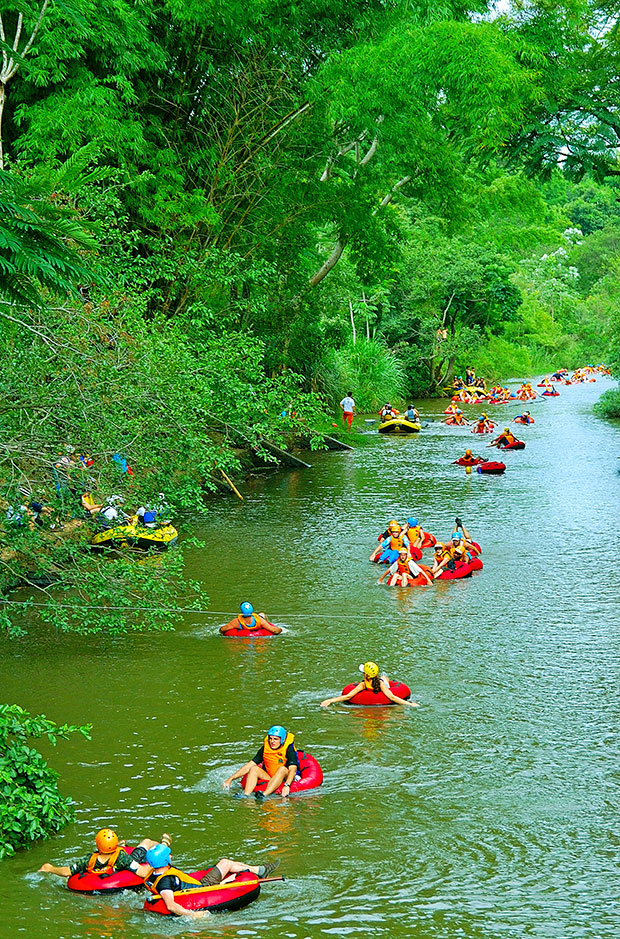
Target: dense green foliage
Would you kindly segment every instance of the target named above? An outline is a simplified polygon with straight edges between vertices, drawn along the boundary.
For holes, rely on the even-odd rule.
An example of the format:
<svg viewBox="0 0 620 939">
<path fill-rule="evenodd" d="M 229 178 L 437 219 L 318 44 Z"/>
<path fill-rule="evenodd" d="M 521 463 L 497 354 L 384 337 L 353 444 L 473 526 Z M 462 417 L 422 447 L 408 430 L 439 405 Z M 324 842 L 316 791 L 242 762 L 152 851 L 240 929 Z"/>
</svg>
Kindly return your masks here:
<svg viewBox="0 0 620 939">
<path fill-rule="evenodd" d="M 517 0 L 498 16 L 486 2 L 429 4 L 395 0 L 316 0 L 302 5 L 262 0 L 117 1 L 105 7 L 91 0 L 0 0 L 0 351 L 3 356 L 0 461 L 2 508 L 10 513 L 25 494 L 50 506 L 43 526 L 3 524 L 0 587 L 26 579 L 45 591 L 58 626 L 90 630 L 169 626 L 173 608 L 190 604 L 194 589 L 183 580 L 182 555 L 145 564 L 137 577 L 126 560 L 94 562 L 83 550 L 92 533 L 81 514 L 80 493 L 119 494 L 136 506 L 163 492 L 175 511 L 204 512 L 204 492 L 239 465 L 238 446 L 260 447 L 263 437 L 282 443 L 319 425 L 350 387 L 361 408 L 374 409 L 383 399 L 436 393 L 469 364 L 492 379 L 602 359 L 617 342 L 620 230 L 618 72 L 620 41 L 615 14 L 597 0 L 552 4 Z M 54 465 L 69 445 L 94 457 L 92 467 L 61 486 Z M 114 455 L 128 459 L 136 475 L 120 474 Z M 157 614 L 141 616 L 150 596 Z"/>
<path fill-rule="evenodd" d="M 72 817 L 71 800 L 61 795 L 57 784 L 58 774 L 50 768 L 40 753 L 29 745 L 29 739 L 46 737 L 53 746 L 58 739 L 65 739 L 77 731 L 89 740 L 89 728 L 57 724 L 42 715 L 34 717 L 17 705 L 1 704 L 0 709 L 0 859 L 4 856 L 14 854 L 17 849 L 60 830 Z"/>
</svg>

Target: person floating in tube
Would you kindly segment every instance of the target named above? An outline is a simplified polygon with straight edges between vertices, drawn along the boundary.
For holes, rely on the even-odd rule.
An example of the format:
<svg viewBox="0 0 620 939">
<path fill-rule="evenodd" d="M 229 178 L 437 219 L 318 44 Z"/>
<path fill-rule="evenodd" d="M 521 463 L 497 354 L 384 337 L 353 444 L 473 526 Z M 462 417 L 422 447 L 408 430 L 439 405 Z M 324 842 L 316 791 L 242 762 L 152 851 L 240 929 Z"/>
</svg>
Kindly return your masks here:
<svg viewBox="0 0 620 939">
<path fill-rule="evenodd" d="M 243 601 L 240 606 L 240 615 L 221 627 L 219 632 L 224 635 L 230 632 L 237 630 L 249 631 L 255 629 L 262 628 L 274 634 L 278 634 L 282 632 L 282 628 L 269 622 L 264 613 L 255 614 L 253 605 L 247 601 Z"/>
<path fill-rule="evenodd" d="M 376 694 L 382 692 L 394 704 L 418 707 L 418 703 L 400 698 L 391 691 L 388 678 L 385 674 L 379 676 L 379 668 L 376 663 L 369 661 L 359 666 L 359 671 L 363 673 L 363 680 L 356 684 L 354 688 L 345 695 L 341 695 L 329 698 L 321 702 L 321 707 L 327 707 L 334 703 L 338 703 L 347 701 L 363 690 L 370 690 Z"/>
<path fill-rule="evenodd" d="M 144 876 L 138 872 L 139 866 L 145 862 L 148 850 L 156 846 L 159 842 L 149 839 L 144 839 L 129 853 L 123 850 L 124 842 L 120 842 L 116 833 L 107 827 L 97 833 L 95 840 L 97 851 L 70 865 L 62 866 L 55 866 L 49 863 L 43 864 L 39 871 L 67 878 L 73 875 L 86 872 L 99 873 L 108 873 L 130 870 L 140 876 Z M 170 836 L 164 832 L 161 842 L 170 845 Z"/>
<path fill-rule="evenodd" d="M 432 584 L 433 580 L 424 569 L 417 565 L 409 556 L 407 548 L 402 548 L 397 559 L 390 566 L 378 580 L 378 584 L 382 584 L 386 576 L 389 576 L 388 583 L 391 586 L 409 586 L 411 582 L 421 575 L 425 577 L 428 584 Z"/>
<path fill-rule="evenodd" d="M 220 859 L 200 880 L 176 868 L 171 865 L 171 849 L 167 843 L 153 845 L 146 853 L 146 863 L 139 868 L 138 875 L 145 878 L 145 885 L 150 893 L 160 896 L 169 912 L 178 915 L 199 918 L 209 915 L 207 911 L 195 911 L 187 909 L 176 902 L 175 897 L 176 892 L 203 886 L 214 886 L 226 883 L 242 872 L 250 872 L 261 878 L 269 876 L 279 865 L 279 859 L 263 865 L 253 866 L 226 858 Z"/>
<path fill-rule="evenodd" d="M 500 448 L 516 442 L 516 438 L 509 428 L 507 426 L 497 437 L 488 444 L 488 447 L 495 446 Z"/>
<path fill-rule="evenodd" d="M 294 735 L 286 731 L 283 726 L 275 725 L 270 727 L 262 745 L 252 760 L 246 763 L 222 783 L 223 788 L 228 789 L 233 781 L 247 775 L 244 786 L 244 791 L 247 796 L 254 791 L 258 782 L 267 782 L 264 791 L 256 793 L 256 797 L 269 796 L 283 785 L 282 796 L 288 797 L 293 782 L 300 778 L 298 757 L 294 745 Z"/>
</svg>

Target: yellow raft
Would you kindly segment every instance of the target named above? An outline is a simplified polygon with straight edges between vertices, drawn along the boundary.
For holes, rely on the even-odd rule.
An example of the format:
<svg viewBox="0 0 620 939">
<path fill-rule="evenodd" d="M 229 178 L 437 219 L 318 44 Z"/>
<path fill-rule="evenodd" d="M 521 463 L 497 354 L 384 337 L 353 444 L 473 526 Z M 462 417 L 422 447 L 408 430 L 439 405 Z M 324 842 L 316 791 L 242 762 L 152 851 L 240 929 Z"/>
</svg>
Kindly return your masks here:
<svg viewBox="0 0 620 939">
<path fill-rule="evenodd" d="M 378 433 L 395 434 L 412 434 L 421 431 L 421 424 L 416 422 L 412 422 L 402 417 L 391 418 L 379 424 Z"/>
<path fill-rule="evenodd" d="M 174 526 L 169 524 L 152 529 L 139 524 L 123 524 L 98 532 L 91 541 L 91 546 L 96 549 L 110 548 L 117 549 L 137 548 L 143 550 L 153 549 L 164 550 L 174 545 L 178 538 L 178 532 Z"/>
</svg>

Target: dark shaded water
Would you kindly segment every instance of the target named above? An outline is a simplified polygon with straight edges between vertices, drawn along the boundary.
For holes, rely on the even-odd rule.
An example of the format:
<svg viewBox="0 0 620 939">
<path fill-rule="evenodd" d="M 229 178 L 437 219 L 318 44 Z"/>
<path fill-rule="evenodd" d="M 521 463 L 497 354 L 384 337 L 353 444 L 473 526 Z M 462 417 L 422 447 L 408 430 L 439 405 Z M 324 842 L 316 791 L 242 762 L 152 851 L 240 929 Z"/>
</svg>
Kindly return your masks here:
<svg viewBox="0 0 620 939">
<path fill-rule="evenodd" d="M 565 388 L 560 398 L 532 405 L 537 424 L 519 430 L 527 450 L 508 454 L 504 477 L 480 477 L 449 464 L 468 447 L 486 440 L 434 422 L 416 438 L 388 439 L 373 435 L 354 453 L 311 454 L 312 468 L 246 484 L 244 504 L 222 499 L 195 532 L 207 545 L 191 557 L 192 571 L 218 615 L 185 617 L 175 633 L 110 640 L 44 634 L 24 641 L 2 640 L 2 698 L 62 721 L 95 723 L 93 741 L 61 743 L 50 759 L 77 803 L 77 821 L 55 838 L 1 864 L 0 936 L 73 937 L 260 936 L 266 939 L 371 934 L 376 937 L 613 937 L 620 927 L 618 789 L 619 598 L 618 533 L 620 427 L 593 417 L 592 406 L 607 382 Z M 89 851 L 94 831 L 110 823 L 130 840 L 171 831 L 176 863 L 190 871 L 225 854 L 254 862 L 270 855 L 280 856 L 287 883 L 266 886 L 258 902 L 243 911 L 190 923 L 145 917 L 139 895 L 93 898 L 70 895 L 61 880 L 31 873 L 46 859 L 62 863 Z M 366 560 L 387 520 L 413 514 L 442 539 L 448 537 L 458 514 L 484 548 L 484 571 L 468 580 L 405 591 L 375 584 L 379 571 Z M 326 783 L 314 793 L 288 800 L 240 800 L 221 790 L 221 779 L 252 755 L 272 722 L 284 723 L 322 764 Z M 321 709 L 318 702 L 358 676 L 357 665 L 369 658 L 411 686 L 420 709 Z M 246 597 L 289 629 L 284 637 L 249 643 L 221 639 L 216 629 Z M 440 417 L 442 402 L 422 402 L 423 413 Z M 517 406 L 495 408 L 501 422 L 517 413 Z"/>
</svg>

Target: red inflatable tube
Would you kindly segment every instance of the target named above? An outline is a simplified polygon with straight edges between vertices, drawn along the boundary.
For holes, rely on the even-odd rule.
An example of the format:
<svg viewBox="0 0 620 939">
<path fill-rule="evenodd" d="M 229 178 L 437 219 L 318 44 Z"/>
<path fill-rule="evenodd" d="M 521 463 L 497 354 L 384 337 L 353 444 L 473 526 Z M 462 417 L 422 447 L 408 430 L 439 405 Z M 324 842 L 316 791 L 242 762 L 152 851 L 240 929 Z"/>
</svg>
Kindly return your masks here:
<svg viewBox="0 0 620 939">
<path fill-rule="evenodd" d="M 233 627 L 222 634 L 227 638 L 248 638 L 272 636 L 279 635 L 273 633 L 261 626 L 252 629 Z"/>
<path fill-rule="evenodd" d="M 409 586 L 431 586 L 426 578 L 422 573 L 414 578 L 410 579 Z M 432 573 L 431 568 L 425 565 L 419 565 L 421 569 L 425 571 L 430 576 L 432 582 Z"/>
<path fill-rule="evenodd" d="M 290 793 L 300 792 L 316 788 L 322 784 L 323 778 L 323 774 L 320 766 L 314 757 L 309 754 L 302 751 L 297 751 L 298 760 L 300 769 L 299 770 L 300 779 L 293 782 L 290 788 Z M 255 787 L 255 791 L 263 791 L 266 787 L 267 781 L 259 781 Z M 280 786 L 276 791 L 277 794 L 281 794 L 283 786 Z M 246 776 L 241 779 L 241 785 L 244 787 Z"/>
<path fill-rule="evenodd" d="M 365 688 L 348 701 L 343 703 L 359 706 L 376 706 L 395 705 L 382 691 L 375 693 L 371 690 Z M 408 686 L 403 683 L 389 680 L 389 685 L 390 689 L 396 696 L 405 700 L 410 698 L 411 692 Z M 343 689 L 342 694 L 348 694 L 355 687 L 357 683 L 351 683 Z"/>
<path fill-rule="evenodd" d="M 222 885 L 191 888 L 185 891 L 174 892 L 174 899 L 179 905 L 188 910 L 208 910 L 212 912 L 222 912 L 239 910 L 257 899 L 260 893 L 260 885 L 258 877 L 249 871 L 238 873 L 234 880 Z M 165 915 L 172 915 L 166 906 L 164 900 L 157 895 L 151 895 L 144 901 L 143 911 Z M 191 876 L 197 879 L 202 879 L 209 869 L 195 872 Z"/>
<path fill-rule="evenodd" d="M 526 425 L 532 424 L 535 422 L 534 419 L 530 417 L 528 421 L 524 420 L 521 416 L 519 416 L 514 419 L 515 424 L 516 423 Z"/>
<path fill-rule="evenodd" d="M 438 580 L 446 580 L 459 579 L 471 576 L 474 571 L 483 569 L 482 561 L 478 558 L 474 558 L 472 561 L 463 563 L 455 566 L 455 569 L 451 571 L 445 570 L 439 575 Z"/>
<path fill-rule="evenodd" d="M 433 547 L 436 545 L 437 541 L 436 537 L 430 533 L 426 532 L 423 532 L 424 536 L 424 539 L 422 543 L 422 549 Z"/>
<path fill-rule="evenodd" d="M 474 466 L 485 463 L 485 459 L 481 457 L 477 457 L 473 458 L 471 462 L 466 460 L 464 457 L 461 457 L 453 462 L 454 465 L 465 466 Z"/>
<path fill-rule="evenodd" d="M 144 884 L 144 880 L 133 872 L 128 870 L 114 871 L 110 874 L 90 872 L 88 871 L 71 875 L 67 881 L 67 887 L 73 891 L 91 895 L 116 892 L 129 889 L 140 889 Z M 127 854 L 131 854 L 133 848 L 127 846 L 123 848 Z"/>
<path fill-rule="evenodd" d="M 504 450 L 521 450 L 525 448 L 526 444 L 522 441 L 515 441 L 513 442 L 497 448 L 499 449 Z"/>
<path fill-rule="evenodd" d="M 481 463 L 477 467 L 477 473 L 501 474 L 505 472 L 506 468 L 506 464 L 499 461 L 489 461 Z"/>
<path fill-rule="evenodd" d="M 543 397 L 544 396 L 559 396 L 560 392 L 556 390 L 546 390 L 542 392 Z"/>
</svg>

